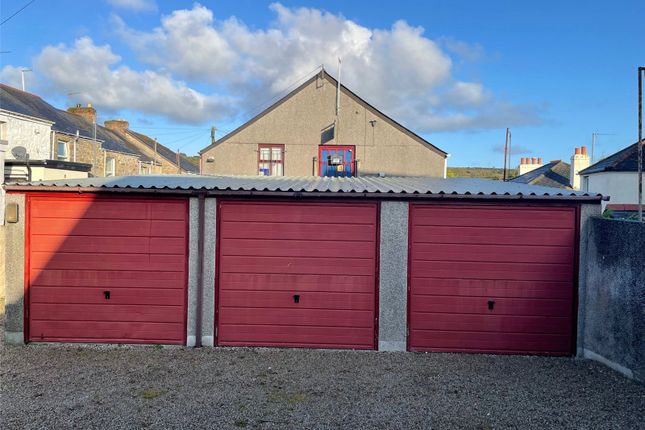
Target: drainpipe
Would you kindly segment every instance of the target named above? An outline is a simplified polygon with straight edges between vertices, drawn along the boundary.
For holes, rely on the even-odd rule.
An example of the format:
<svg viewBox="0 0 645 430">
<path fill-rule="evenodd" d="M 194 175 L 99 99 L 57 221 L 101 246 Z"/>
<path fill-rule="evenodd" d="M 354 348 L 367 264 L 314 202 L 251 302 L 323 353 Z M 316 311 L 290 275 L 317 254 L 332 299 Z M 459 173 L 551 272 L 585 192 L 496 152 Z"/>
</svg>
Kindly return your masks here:
<svg viewBox="0 0 645 430">
<path fill-rule="evenodd" d="M 77 161 L 76 157 L 77 151 L 77 143 L 79 139 L 79 134 L 80 136 L 79 130 L 77 130 L 73 145 L 73 161 L 75 162 Z"/>
<path fill-rule="evenodd" d="M 444 160 L 443 177 L 445 180 L 447 177 L 447 169 L 448 159 L 450 156 L 450 154 L 446 154 L 446 156 Z"/>
</svg>

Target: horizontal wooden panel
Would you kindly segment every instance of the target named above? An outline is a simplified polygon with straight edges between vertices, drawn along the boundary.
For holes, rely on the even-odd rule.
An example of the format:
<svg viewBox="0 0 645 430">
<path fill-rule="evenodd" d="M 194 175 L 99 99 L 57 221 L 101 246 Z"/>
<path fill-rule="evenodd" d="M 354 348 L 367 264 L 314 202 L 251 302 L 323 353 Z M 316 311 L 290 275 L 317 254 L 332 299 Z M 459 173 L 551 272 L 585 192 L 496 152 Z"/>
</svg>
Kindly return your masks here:
<svg viewBox="0 0 645 430">
<path fill-rule="evenodd" d="M 412 293 L 410 308 L 412 312 L 446 313 L 494 315 L 502 315 L 555 316 L 566 317 L 571 316 L 572 310 L 570 301 L 564 300 L 528 299 L 519 298 L 515 299 L 492 297 L 458 297 L 417 295 Z M 492 311 L 488 309 L 488 300 L 495 300 L 494 308 Z M 423 318 L 431 318 L 430 315 Z"/>
<path fill-rule="evenodd" d="M 482 262 L 527 263 L 543 263 L 572 264 L 574 252 L 573 247 L 555 246 L 544 246 L 504 244 L 493 245 L 463 244 L 443 244 L 439 245 L 432 243 L 416 243 L 414 257 L 416 261 L 429 261 L 464 262 L 476 260 Z"/>
<path fill-rule="evenodd" d="M 530 227 L 520 228 L 477 227 L 465 226 L 458 227 L 448 226 L 413 226 L 411 232 L 411 239 L 413 243 L 454 244 L 487 244 L 494 245 L 506 243 L 529 243 L 533 245 L 571 246 L 574 235 L 574 229 L 535 229 Z"/>
<path fill-rule="evenodd" d="M 42 235 L 30 245 L 31 250 L 37 252 L 55 252 L 94 253 L 115 253 L 150 254 L 186 254 L 186 242 L 185 237 L 170 238 L 146 237 L 130 237 L 125 240 L 121 237 L 99 236 L 66 236 L 58 235 L 52 236 Z"/>
<path fill-rule="evenodd" d="M 109 199 L 90 200 L 86 199 L 64 199 L 56 198 L 52 200 L 32 200 L 30 208 L 32 218 L 108 219 L 143 220 L 173 220 L 186 221 L 187 205 L 185 201 L 160 200 L 144 201 Z"/>
<path fill-rule="evenodd" d="M 348 343 L 344 344 L 340 343 L 318 343 L 298 342 L 276 341 L 232 341 L 228 340 L 219 342 L 220 346 L 242 347 L 246 347 L 250 346 L 255 347 L 264 347 L 305 348 L 328 349 L 344 349 L 367 350 L 374 350 L 374 344 L 360 344 Z"/>
<path fill-rule="evenodd" d="M 302 292 L 296 291 L 288 292 L 256 291 L 252 293 L 245 291 L 233 291 L 222 289 L 219 294 L 222 309 L 227 307 L 246 308 L 264 308 L 268 309 L 272 308 L 305 309 L 342 309 L 365 310 L 372 310 L 374 306 L 374 296 L 370 294 L 342 293 L 316 292 Z M 299 303 L 294 302 L 293 295 L 299 295 Z M 264 312 L 261 310 L 256 310 L 256 312 Z"/>
<path fill-rule="evenodd" d="M 345 204 L 341 205 L 319 204 L 304 204 L 300 202 L 279 204 L 273 203 L 228 203 L 221 208 L 221 218 L 236 222 L 283 223 L 360 224 L 374 224 L 375 218 L 375 204 Z"/>
<path fill-rule="evenodd" d="M 350 292 L 363 293 L 373 293 L 375 288 L 373 276 L 351 276 L 331 274 L 257 274 L 235 273 L 221 273 L 220 278 L 220 289 L 241 290 L 259 290 L 290 291 L 294 290 L 301 291 Z"/>
<path fill-rule="evenodd" d="M 84 270 L 127 270 L 144 272 L 145 271 L 168 271 L 181 272 L 185 269 L 186 259 L 185 255 L 115 254 L 85 253 L 84 254 L 59 252 L 51 253 L 32 252 L 30 264 L 33 269 L 74 269 L 81 268 Z M 138 276 L 146 276 L 142 274 Z"/>
<path fill-rule="evenodd" d="M 243 325 L 234 325 L 230 324 L 223 327 L 220 332 L 219 343 L 224 346 L 229 342 L 243 342 L 248 345 L 253 345 L 257 342 L 269 343 L 288 342 L 294 344 L 322 345 L 327 344 L 343 344 L 357 346 L 373 346 L 373 329 L 369 328 L 327 327 L 317 327 L 293 325 L 289 326 Z"/>
<path fill-rule="evenodd" d="M 29 291 L 31 303 L 47 303 L 58 304 L 62 303 L 73 304 L 105 304 L 104 291 L 110 291 L 110 296 L 109 303 L 113 305 L 127 304 L 146 305 L 179 305 L 183 303 L 184 297 L 184 293 L 183 289 L 138 288 L 129 285 L 125 287 L 108 289 L 104 288 L 88 287 L 72 287 L 32 286 Z"/>
<path fill-rule="evenodd" d="M 53 219 L 33 218 L 30 224 L 30 231 L 32 235 L 52 235 L 75 236 L 105 236 L 128 237 L 185 237 L 186 224 L 185 221 L 159 221 L 137 220 L 124 220 L 118 219 L 109 221 L 97 219 Z"/>
<path fill-rule="evenodd" d="M 363 311 L 359 310 L 297 309 L 269 308 L 263 309 L 259 312 L 254 308 L 226 308 L 220 310 L 219 318 L 220 324 L 249 325 L 295 325 L 341 327 L 351 327 L 374 328 L 374 315 L 371 309 Z"/>
<path fill-rule="evenodd" d="M 221 273 L 261 273 L 265 274 L 269 273 L 284 274 L 315 274 L 328 273 L 336 275 L 373 275 L 374 267 L 374 259 L 359 259 L 348 257 L 341 258 L 273 257 L 233 256 L 222 256 L 220 259 L 220 267 Z"/>
<path fill-rule="evenodd" d="M 180 303 L 176 306 L 138 305 L 109 304 L 111 300 L 104 300 L 105 304 L 65 304 L 31 303 L 32 321 L 41 320 L 74 321 L 109 321 L 132 322 L 169 322 L 182 323 L 184 319 L 183 309 Z"/>
<path fill-rule="evenodd" d="M 446 278 L 458 277 L 464 279 L 487 279 L 510 280 L 553 281 L 567 281 L 572 279 L 572 266 L 568 264 L 542 264 L 524 263 L 520 264 L 506 263 L 474 262 L 449 262 L 445 261 L 425 262 L 413 260 L 410 265 L 414 277 L 423 277 Z"/>
<path fill-rule="evenodd" d="M 339 257 L 339 253 L 345 249 L 347 243 L 336 241 L 317 240 L 313 244 L 311 240 L 285 240 L 277 239 L 269 240 L 247 239 L 222 239 L 220 242 L 223 256 L 233 255 L 240 256 L 257 256 L 306 257 L 311 255 L 313 249 L 318 258 Z M 361 258 L 375 258 L 374 242 L 351 242 L 352 257 Z"/>
<path fill-rule="evenodd" d="M 555 334 L 568 335 L 572 332 L 569 317 L 552 317 L 546 318 L 539 316 L 519 316 L 492 314 L 483 315 L 475 314 L 453 314 L 437 313 L 435 314 L 427 314 L 415 324 L 415 330 L 428 330 L 451 331 L 494 332 L 503 333 L 507 332 L 522 333 Z"/>
<path fill-rule="evenodd" d="M 317 239 L 337 241 L 339 247 L 347 247 L 346 241 L 374 241 L 375 225 L 340 225 L 301 223 L 297 224 L 281 223 L 239 223 L 222 221 L 220 230 L 221 238 L 225 239 L 232 238 L 261 239 L 302 240 L 309 240 L 314 244 Z"/>
<path fill-rule="evenodd" d="M 491 297 L 565 299 L 570 300 L 573 294 L 570 281 L 539 281 L 517 280 L 499 280 L 463 279 L 413 278 L 414 294 L 421 295 L 456 296 L 487 296 Z"/>
<path fill-rule="evenodd" d="M 507 206 L 503 208 L 488 208 L 472 206 L 456 207 L 443 206 L 441 207 L 418 207 L 414 214 L 414 224 L 418 226 L 459 226 L 482 227 L 505 227 L 528 228 L 573 228 L 573 208 L 544 209 L 525 207 L 515 207 Z"/>
<path fill-rule="evenodd" d="M 411 330 L 410 335 L 411 350 L 416 351 L 433 351 L 434 349 L 451 350 L 467 349 L 472 352 L 479 351 L 483 352 L 494 351 L 498 352 L 509 351 L 532 353 L 559 353 L 566 356 L 570 349 L 570 335 L 517 333 L 504 333 L 437 331 Z"/>
<path fill-rule="evenodd" d="M 78 321 L 37 321 L 31 321 L 30 330 L 30 341 L 75 342 L 98 343 L 150 343 L 183 344 L 183 323 L 160 323 L 104 321 L 100 322 Z"/>
<path fill-rule="evenodd" d="M 30 285 L 49 286 L 81 287 L 142 288 L 185 288 L 185 273 L 178 272 L 149 271 L 144 274 L 138 271 L 112 270 L 114 271 L 76 270 L 69 270 L 33 269 L 32 267 L 30 278 Z"/>
</svg>

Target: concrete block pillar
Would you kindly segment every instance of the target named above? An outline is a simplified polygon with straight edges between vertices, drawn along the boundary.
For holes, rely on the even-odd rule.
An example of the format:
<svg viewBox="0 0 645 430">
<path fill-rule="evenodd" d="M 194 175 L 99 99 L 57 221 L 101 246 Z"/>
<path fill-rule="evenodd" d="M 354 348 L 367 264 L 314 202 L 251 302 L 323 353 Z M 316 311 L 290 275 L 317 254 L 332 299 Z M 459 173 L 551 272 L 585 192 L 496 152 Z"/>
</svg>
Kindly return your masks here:
<svg viewBox="0 0 645 430">
<path fill-rule="evenodd" d="M 6 194 L 6 204 L 13 203 L 18 204 L 18 223 L 6 223 L 2 228 L 5 238 L 5 260 L 1 263 L 5 265 L 5 343 L 10 344 L 24 344 L 24 280 L 25 228 L 25 194 Z"/>
<path fill-rule="evenodd" d="M 408 202 L 386 201 L 381 203 L 380 220 L 380 245 L 379 298 L 379 314 L 378 351 L 405 351 L 407 343 L 407 284 L 408 262 L 408 229 L 409 207 Z"/>
<path fill-rule="evenodd" d="M 188 288 L 187 335 L 187 346 L 196 346 L 197 335 L 201 336 L 201 346 L 214 346 L 214 340 L 215 290 L 214 286 L 215 278 L 215 247 L 216 243 L 217 207 L 215 198 L 206 198 L 204 203 L 203 234 L 204 245 L 203 254 L 199 256 L 199 201 L 198 197 L 191 197 L 189 204 L 189 265 Z M 202 281 L 201 287 L 199 283 L 200 258 L 201 259 Z M 201 324 L 201 329 L 198 335 L 197 324 Z M 201 305 L 197 302 L 201 295 Z"/>
</svg>

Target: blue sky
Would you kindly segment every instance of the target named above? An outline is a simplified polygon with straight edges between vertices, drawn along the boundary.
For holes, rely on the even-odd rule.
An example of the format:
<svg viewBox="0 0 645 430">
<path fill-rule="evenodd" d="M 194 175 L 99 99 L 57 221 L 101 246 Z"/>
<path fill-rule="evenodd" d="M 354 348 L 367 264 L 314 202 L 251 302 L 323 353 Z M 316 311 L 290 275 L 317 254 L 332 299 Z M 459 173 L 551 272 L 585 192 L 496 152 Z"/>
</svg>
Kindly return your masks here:
<svg viewBox="0 0 645 430">
<path fill-rule="evenodd" d="M 126 117 L 134 129 L 159 138 L 160 142 L 192 154 L 208 144 L 208 129 L 214 124 L 220 133 L 233 129 L 322 63 L 335 75 L 335 57 L 343 56 L 343 82 L 367 100 L 451 154 L 450 166 L 501 166 L 505 126 L 511 127 L 516 155 L 568 160 L 575 146 L 590 145 L 591 132 L 609 133 L 599 137 L 596 156 L 608 155 L 636 140 L 636 66 L 645 64 L 645 37 L 642 32 L 645 5 L 643 1 L 526 2 L 506 1 L 298 1 L 266 2 L 246 0 L 193 2 L 140 0 L 52 1 L 38 0 L 0 27 L 1 47 L 0 77 L 4 83 L 19 85 L 21 66 L 34 69 L 27 75 L 27 88 L 60 108 L 74 102 L 93 102 L 102 120 Z M 23 6 L 27 0 L 2 0 L 0 16 L 4 19 Z"/>
</svg>

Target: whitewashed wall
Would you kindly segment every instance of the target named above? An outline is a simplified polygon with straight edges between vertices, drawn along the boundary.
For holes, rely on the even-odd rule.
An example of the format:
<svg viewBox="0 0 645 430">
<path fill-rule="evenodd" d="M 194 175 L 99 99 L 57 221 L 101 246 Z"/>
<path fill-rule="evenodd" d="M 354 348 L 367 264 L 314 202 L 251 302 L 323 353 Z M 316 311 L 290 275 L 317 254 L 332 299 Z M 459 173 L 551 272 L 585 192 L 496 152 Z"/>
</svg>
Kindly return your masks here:
<svg viewBox="0 0 645 430">
<path fill-rule="evenodd" d="M 603 202 L 603 210 L 607 203 L 612 204 L 638 204 L 638 177 L 636 172 L 603 172 L 590 175 L 587 175 L 588 179 L 582 182 L 588 182 L 588 187 L 587 191 L 595 192 L 610 196 L 610 202 Z"/>
<path fill-rule="evenodd" d="M 23 117 L 17 116 L 4 111 L 0 111 L 0 122 L 5 122 L 3 137 L 8 143 L 8 148 L 6 154 L 6 159 L 14 159 L 11 150 L 17 146 L 22 146 L 26 148 L 31 159 L 51 159 L 51 145 L 50 141 L 51 137 L 51 123 Z"/>
</svg>

